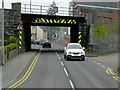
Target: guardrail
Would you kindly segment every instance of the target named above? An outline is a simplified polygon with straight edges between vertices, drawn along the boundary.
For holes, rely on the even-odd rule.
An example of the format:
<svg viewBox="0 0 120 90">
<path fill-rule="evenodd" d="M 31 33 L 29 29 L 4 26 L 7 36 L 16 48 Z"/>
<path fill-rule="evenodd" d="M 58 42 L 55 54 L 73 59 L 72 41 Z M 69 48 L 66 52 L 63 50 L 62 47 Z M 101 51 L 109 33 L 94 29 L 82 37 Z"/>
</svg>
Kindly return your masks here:
<svg viewBox="0 0 120 90">
<path fill-rule="evenodd" d="M 42 14 L 47 15 L 47 11 L 49 7 L 50 6 L 40 5 L 34 5 L 26 4 L 22 4 L 24 5 L 21 9 L 22 14 L 23 13 L 32 14 Z M 69 12 L 70 14 L 69 9 L 68 7 L 58 7 L 58 13 L 56 13 L 56 15 L 69 16 Z"/>
</svg>

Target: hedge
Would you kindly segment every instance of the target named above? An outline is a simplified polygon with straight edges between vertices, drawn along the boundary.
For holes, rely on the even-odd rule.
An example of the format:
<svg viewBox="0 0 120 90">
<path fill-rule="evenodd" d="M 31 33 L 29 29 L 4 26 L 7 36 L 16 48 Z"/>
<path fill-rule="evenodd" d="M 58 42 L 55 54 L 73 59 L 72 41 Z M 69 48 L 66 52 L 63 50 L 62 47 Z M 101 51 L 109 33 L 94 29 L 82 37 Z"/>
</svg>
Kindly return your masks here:
<svg viewBox="0 0 120 90">
<path fill-rule="evenodd" d="M 15 43 L 10 43 L 10 44 L 4 47 L 4 52 L 7 53 L 8 51 L 8 47 L 10 47 L 10 51 L 16 48 L 17 46 L 17 44 Z"/>
<path fill-rule="evenodd" d="M 9 44 L 12 43 L 16 43 L 16 38 L 12 36 L 10 36 L 9 39 Z"/>
</svg>

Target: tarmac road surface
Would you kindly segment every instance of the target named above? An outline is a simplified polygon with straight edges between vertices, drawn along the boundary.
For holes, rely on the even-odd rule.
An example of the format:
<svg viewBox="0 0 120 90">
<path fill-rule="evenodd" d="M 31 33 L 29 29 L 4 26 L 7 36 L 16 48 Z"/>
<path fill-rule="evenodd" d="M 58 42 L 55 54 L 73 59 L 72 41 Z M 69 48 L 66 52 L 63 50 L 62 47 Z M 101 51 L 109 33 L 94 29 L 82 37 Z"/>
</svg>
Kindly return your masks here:
<svg viewBox="0 0 120 90">
<path fill-rule="evenodd" d="M 94 62 L 90 59 L 86 57 L 86 60 L 84 61 L 74 60 L 70 61 L 66 61 L 63 57 L 63 53 L 52 51 L 54 52 L 38 52 L 38 53 L 34 59 L 28 64 L 24 70 L 8 87 L 11 88 L 70 88 L 74 90 L 77 88 L 106 88 L 105 90 L 112 90 L 108 88 L 113 88 L 113 89 L 114 90 L 118 90 L 114 88 L 118 88 L 118 82 L 120 82 L 116 79 L 115 79 L 117 76 L 118 75 L 113 73 L 115 72 L 113 72 L 103 64 L 96 62 Z"/>
</svg>

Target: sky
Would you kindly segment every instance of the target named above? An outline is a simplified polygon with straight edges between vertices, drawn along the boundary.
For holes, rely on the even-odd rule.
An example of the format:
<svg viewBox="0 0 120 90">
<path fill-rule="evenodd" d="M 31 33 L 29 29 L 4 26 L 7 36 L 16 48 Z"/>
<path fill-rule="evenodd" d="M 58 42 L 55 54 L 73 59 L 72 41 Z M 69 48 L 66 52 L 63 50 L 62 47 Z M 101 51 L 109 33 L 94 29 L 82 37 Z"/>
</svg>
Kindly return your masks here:
<svg viewBox="0 0 120 90">
<path fill-rule="evenodd" d="M 4 6 L 6 9 L 10 9 L 11 7 L 11 3 L 17 2 L 21 2 L 23 4 L 21 5 L 26 4 L 30 4 L 30 0 L 4 0 Z M 54 0 L 31 0 L 31 4 L 38 5 L 44 5 L 49 6 L 51 3 L 52 5 L 52 3 Z M 55 0 L 56 4 L 58 5 L 56 6 L 69 7 L 69 2 L 73 0 Z M 2 0 L 0 0 L 0 8 L 2 8 Z"/>
<path fill-rule="evenodd" d="M 4 0 L 4 6 L 6 9 L 10 9 L 11 8 L 11 3 L 14 3 L 14 2 L 21 2 L 23 6 L 23 4 L 29 4 L 30 3 L 30 0 Z M 54 0 L 31 0 L 31 3 L 36 5 L 37 4 L 37 5 L 46 5 L 49 6 Z M 69 2 L 73 0 L 55 0 L 55 1 L 58 7 L 69 7 Z M 81 1 L 81 2 L 117 2 L 120 1 L 120 0 L 79 0 L 79 1 Z M 2 8 L 2 0 L 0 0 L 0 8 Z M 78 1 L 78 0 L 77 1 Z"/>
</svg>

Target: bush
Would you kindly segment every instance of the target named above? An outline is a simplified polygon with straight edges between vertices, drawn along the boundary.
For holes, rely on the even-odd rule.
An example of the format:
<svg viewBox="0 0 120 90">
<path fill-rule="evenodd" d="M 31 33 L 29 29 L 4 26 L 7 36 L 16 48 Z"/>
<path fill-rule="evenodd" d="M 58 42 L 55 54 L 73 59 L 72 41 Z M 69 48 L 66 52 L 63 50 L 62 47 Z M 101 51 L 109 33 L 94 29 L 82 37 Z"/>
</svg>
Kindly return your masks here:
<svg viewBox="0 0 120 90">
<path fill-rule="evenodd" d="M 2 51 L 2 47 L 0 45 L 0 51 Z"/>
<path fill-rule="evenodd" d="M 95 32 L 95 36 L 97 36 L 97 31 L 99 31 L 99 36 L 104 36 L 105 34 L 106 28 L 102 25 L 96 25 L 94 26 Z"/>
<path fill-rule="evenodd" d="M 9 44 L 12 43 L 16 43 L 16 38 L 12 36 L 10 36 L 9 39 Z"/>
<path fill-rule="evenodd" d="M 120 73 L 120 66 L 118 69 L 118 73 Z"/>
<path fill-rule="evenodd" d="M 4 47 L 5 53 L 9 52 L 8 51 L 8 46 L 10 49 L 10 51 L 16 48 L 17 46 L 17 44 L 15 43 L 10 43 L 10 44 Z"/>
<path fill-rule="evenodd" d="M 8 51 L 8 47 L 6 45 L 4 48 L 4 53 L 7 53 Z"/>
</svg>

